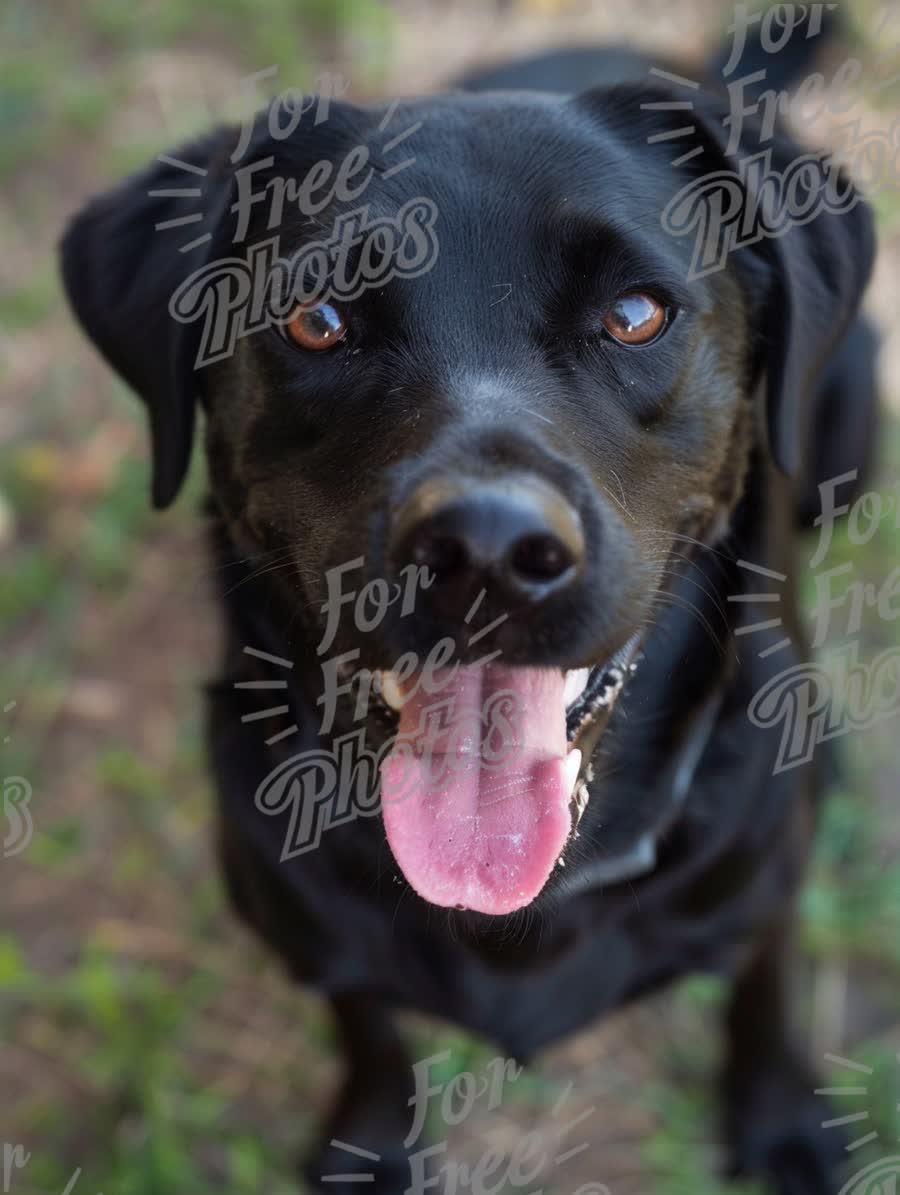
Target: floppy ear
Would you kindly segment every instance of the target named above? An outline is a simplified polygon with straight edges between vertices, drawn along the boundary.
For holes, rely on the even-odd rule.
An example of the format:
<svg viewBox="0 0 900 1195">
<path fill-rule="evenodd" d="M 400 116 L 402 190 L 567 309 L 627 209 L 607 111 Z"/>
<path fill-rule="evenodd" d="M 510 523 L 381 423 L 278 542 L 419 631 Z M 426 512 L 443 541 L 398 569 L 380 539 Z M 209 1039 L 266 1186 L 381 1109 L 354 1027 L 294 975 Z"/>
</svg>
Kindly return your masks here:
<svg viewBox="0 0 900 1195">
<path fill-rule="evenodd" d="M 197 325 L 179 323 L 169 313 L 169 301 L 181 282 L 216 255 L 231 192 L 229 155 L 237 137 L 236 130 L 224 128 L 158 159 L 114 188 L 90 201 L 71 221 L 61 242 L 61 266 L 65 290 L 81 325 L 109 363 L 147 404 L 152 438 L 153 505 L 164 508 L 175 498 L 187 470 L 192 448 L 197 377 L 194 368 L 199 336 Z"/>
<path fill-rule="evenodd" d="M 744 284 L 757 334 L 756 372 L 765 376 L 767 426 L 771 453 L 782 471 L 795 478 L 802 470 L 811 393 L 826 362 L 839 345 L 861 303 L 874 261 L 875 243 L 871 212 L 842 170 L 825 155 L 805 151 L 780 130 L 765 138 L 756 122 L 745 118 L 732 153 L 728 103 L 716 94 L 683 87 L 643 83 L 615 89 L 610 106 L 628 116 L 628 137 L 633 146 L 636 130 L 644 131 L 648 152 L 661 156 L 673 173 L 672 198 L 660 214 L 664 229 L 694 238 L 712 268 L 733 267 Z M 793 198 L 782 207 L 784 194 Z"/>
<path fill-rule="evenodd" d="M 816 203 L 813 219 L 800 218 L 778 235 L 764 235 L 753 249 L 769 266 L 772 281 L 766 298 L 761 330 L 766 380 L 766 412 L 770 446 L 774 459 L 783 472 L 794 478 L 806 471 L 814 393 L 821 382 L 826 365 L 839 348 L 859 309 L 875 260 L 875 234 L 870 210 L 845 174 L 829 159 L 806 154 L 786 137 L 779 137 L 773 145 L 772 169 L 786 178 L 802 159 L 810 187 L 797 189 L 800 212 L 817 193 L 821 202 Z M 765 205 L 765 200 L 748 187 L 748 202 Z M 843 197 L 834 203 L 827 196 Z"/>
</svg>

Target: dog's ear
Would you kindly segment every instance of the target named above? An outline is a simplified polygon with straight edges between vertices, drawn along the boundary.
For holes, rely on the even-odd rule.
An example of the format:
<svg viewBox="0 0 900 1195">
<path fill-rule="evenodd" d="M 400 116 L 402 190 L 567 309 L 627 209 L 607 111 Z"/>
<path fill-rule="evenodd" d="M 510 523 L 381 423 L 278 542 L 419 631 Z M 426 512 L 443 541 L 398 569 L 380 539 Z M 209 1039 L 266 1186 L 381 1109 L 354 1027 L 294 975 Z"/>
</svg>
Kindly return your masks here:
<svg viewBox="0 0 900 1195">
<path fill-rule="evenodd" d="M 147 404 L 152 438 L 153 503 L 164 508 L 175 498 L 187 471 L 193 439 L 195 398 L 199 380 L 194 369 L 198 340 L 197 324 L 180 324 L 169 314 L 169 301 L 181 282 L 216 256 L 231 194 L 232 170 L 229 159 L 238 131 L 224 128 L 158 158 L 141 171 L 89 202 L 71 221 L 61 243 L 61 269 L 66 292 L 81 325 L 109 363 Z"/>
<path fill-rule="evenodd" d="M 797 212 L 783 211 L 764 223 L 775 232 L 765 231 L 749 251 L 766 264 L 769 282 L 757 317 L 762 368 L 766 378 L 766 413 L 771 453 L 781 470 L 795 479 L 806 472 L 813 398 L 827 364 L 841 344 L 860 307 L 875 259 L 875 235 L 871 211 L 848 177 L 831 158 L 805 152 L 786 136 L 776 136 L 772 144 L 771 171 L 793 189 Z M 761 194 L 754 185 L 752 169 L 744 171 L 746 202 L 766 213 L 769 201 L 764 180 Z M 738 150 L 742 162 L 760 150 L 752 144 Z"/>
<path fill-rule="evenodd" d="M 803 464 L 805 417 L 818 375 L 842 339 L 860 305 L 874 262 L 875 242 L 871 212 L 843 171 L 826 155 L 806 152 L 781 130 L 763 132 L 757 122 L 745 118 L 736 137 L 727 99 L 689 86 L 661 86 L 655 83 L 622 86 L 605 95 L 604 111 L 617 115 L 630 145 L 641 135 L 660 166 L 672 171 L 671 189 L 660 213 L 662 227 L 694 244 L 703 262 L 692 261 L 689 279 L 727 265 L 739 273 L 750 305 L 757 349 L 755 372 L 765 376 L 767 426 L 771 453 L 782 471 L 796 478 Z M 589 93 L 579 99 L 596 105 L 597 97 Z"/>
</svg>

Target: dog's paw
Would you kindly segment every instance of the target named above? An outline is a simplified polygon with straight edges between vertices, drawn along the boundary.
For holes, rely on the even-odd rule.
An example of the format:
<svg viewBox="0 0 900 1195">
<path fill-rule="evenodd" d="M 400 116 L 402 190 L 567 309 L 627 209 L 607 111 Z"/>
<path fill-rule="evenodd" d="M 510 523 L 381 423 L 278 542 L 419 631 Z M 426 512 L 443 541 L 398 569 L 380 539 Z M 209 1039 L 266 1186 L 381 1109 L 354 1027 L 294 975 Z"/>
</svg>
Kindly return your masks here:
<svg viewBox="0 0 900 1195">
<path fill-rule="evenodd" d="M 745 1177 L 762 1180 L 774 1195 L 839 1195 L 846 1169 L 845 1139 L 839 1129 L 822 1127 L 836 1116 L 828 1101 L 814 1093 L 815 1080 L 807 1086 L 802 1074 L 792 1073 L 786 1076 L 768 1076 L 743 1089 L 729 1090 L 728 1129 L 731 1153 L 727 1170 L 728 1177 Z"/>
</svg>

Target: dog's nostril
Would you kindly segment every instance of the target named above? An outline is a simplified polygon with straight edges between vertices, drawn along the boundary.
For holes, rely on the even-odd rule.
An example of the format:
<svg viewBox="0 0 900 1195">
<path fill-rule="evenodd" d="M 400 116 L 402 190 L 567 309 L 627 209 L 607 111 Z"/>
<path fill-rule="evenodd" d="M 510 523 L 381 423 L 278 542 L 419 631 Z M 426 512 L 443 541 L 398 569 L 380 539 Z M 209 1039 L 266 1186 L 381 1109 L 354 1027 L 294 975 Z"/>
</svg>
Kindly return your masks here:
<svg viewBox="0 0 900 1195">
<path fill-rule="evenodd" d="M 509 562 L 512 572 L 525 581 L 545 582 L 556 580 L 574 565 L 572 553 L 562 541 L 552 534 L 533 534 L 522 537 L 514 547 Z"/>
<path fill-rule="evenodd" d="M 464 544 L 460 539 L 447 535 L 436 535 L 420 539 L 413 548 L 413 559 L 417 565 L 424 566 L 439 578 L 448 576 L 464 569 L 468 561 L 468 555 Z"/>
</svg>

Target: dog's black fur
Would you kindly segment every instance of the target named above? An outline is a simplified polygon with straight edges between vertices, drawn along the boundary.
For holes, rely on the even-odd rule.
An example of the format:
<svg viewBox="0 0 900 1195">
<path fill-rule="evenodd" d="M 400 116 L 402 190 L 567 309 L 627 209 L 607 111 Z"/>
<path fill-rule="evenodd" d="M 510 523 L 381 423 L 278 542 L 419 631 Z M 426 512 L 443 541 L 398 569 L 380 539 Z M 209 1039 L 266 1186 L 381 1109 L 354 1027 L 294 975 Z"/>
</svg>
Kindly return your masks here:
<svg viewBox="0 0 900 1195">
<path fill-rule="evenodd" d="M 231 252 L 234 129 L 221 129 L 173 154 L 205 170 L 206 222 L 209 242 L 181 256 L 154 225 L 186 212 L 182 201 L 147 193 L 186 185 L 177 168 L 160 161 L 81 211 L 65 236 L 62 267 L 71 301 L 89 336 L 150 407 L 157 505 L 175 496 L 190 455 L 195 389 L 206 416 L 213 536 L 227 629 L 226 669 L 210 694 L 211 755 L 221 803 L 221 847 L 228 887 L 239 913 L 283 956 L 295 977 L 329 994 L 346 1051 L 348 1080 L 327 1133 L 381 1155 L 375 1190 L 395 1195 L 408 1184 L 403 1150 L 411 1072 L 390 1016 L 395 1007 L 421 1008 L 487 1035 L 518 1059 L 679 974 L 706 970 L 734 977 L 722 1090 L 735 1172 L 764 1175 L 782 1195 L 820 1195 L 837 1189 L 839 1152 L 819 1126 L 827 1116 L 790 1031 L 786 992 L 792 896 L 802 876 L 821 780 L 818 763 L 772 774 L 780 730 L 762 731 L 746 715 L 753 693 L 803 653 L 803 631 L 785 593 L 781 628 L 738 640 L 736 632 L 772 613 L 728 598 L 772 585 L 738 566 L 741 559 L 791 575 L 795 521 L 813 517 L 819 480 L 867 464 L 874 407 L 871 334 L 856 316 L 874 252 L 865 204 L 732 252 L 723 271 L 686 284 L 689 245 L 662 232 L 660 211 L 689 179 L 727 166 L 716 86 L 691 94 L 701 154 L 676 169 L 672 141 L 647 141 L 685 121 L 684 112 L 643 106 L 686 97 L 632 54 L 600 51 L 550 57 L 468 82 L 477 91 L 405 101 L 396 129 L 422 120 L 409 170 L 372 181 L 363 201 L 390 212 L 413 195 L 431 196 L 439 209 L 440 256 L 430 273 L 364 293 L 352 304 L 350 336 L 330 353 L 305 356 L 271 329 L 239 340 L 232 357 L 193 374 L 198 326 L 173 323 L 168 298 L 192 269 Z M 316 850 L 280 863 L 286 817 L 259 812 L 253 794 L 279 761 L 316 745 L 325 570 L 361 555 L 367 580 L 391 572 L 386 547 L 392 511 L 420 479 L 450 472 L 490 478 L 511 469 L 550 479 L 582 515 L 589 546 L 583 579 L 573 591 L 508 618 L 498 644 L 509 662 L 573 668 L 608 658 L 636 628 L 644 628 L 643 658 L 595 752 L 591 799 L 576 841 L 532 908 L 503 919 L 430 907 L 407 887 L 394 864 L 377 816 L 328 829 Z M 302 177 L 318 159 L 338 160 L 357 142 L 373 145 L 385 110 L 339 102 L 321 125 L 304 122 L 286 143 L 256 131 L 251 160 L 273 157 L 266 176 Z M 629 352 L 600 337 L 596 314 L 616 293 L 649 286 L 679 313 L 663 340 Z M 361 664 L 385 668 L 404 650 L 426 651 L 447 626 L 419 609 L 364 636 L 344 627 L 333 651 L 359 649 Z M 269 694 L 233 685 L 273 676 L 245 644 L 294 662 L 285 701 L 302 732 L 267 749 L 259 724 L 241 717 L 272 704 Z M 658 855 L 644 875 L 592 883 L 598 859 L 616 866 L 648 831 Z M 320 234 L 331 209 L 312 222 L 293 212 L 276 229 L 289 250 Z M 702 750 L 682 805 L 673 799 L 673 769 L 697 743 Z M 797 71 L 810 47 L 800 38 L 766 66 L 786 76 Z M 313 1176 L 348 1169 L 349 1157 L 324 1148 L 309 1168 Z M 801 151 L 780 132 L 773 153 L 781 169 Z M 571 89 L 570 78 L 601 83 L 573 97 L 517 89 Z M 765 659 L 760 652 L 788 632 L 793 646 Z M 250 242 L 268 236 L 258 210 Z"/>
</svg>

